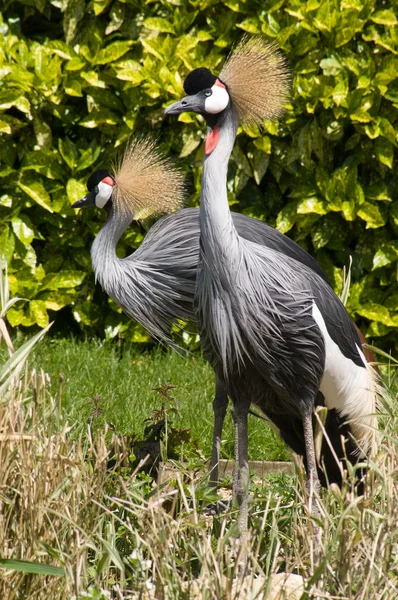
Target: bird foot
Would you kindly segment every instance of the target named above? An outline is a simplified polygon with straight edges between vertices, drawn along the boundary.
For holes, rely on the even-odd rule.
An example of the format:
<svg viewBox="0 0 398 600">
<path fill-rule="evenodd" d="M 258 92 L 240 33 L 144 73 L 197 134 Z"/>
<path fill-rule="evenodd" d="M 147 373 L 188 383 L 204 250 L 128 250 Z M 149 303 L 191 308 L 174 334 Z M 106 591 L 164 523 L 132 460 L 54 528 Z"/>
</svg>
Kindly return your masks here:
<svg viewBox="0 0 398 600">
<path fill-rule="evenodd" d="M 210 503 L 205 506 L 205 510 L 209 515 L 214 516 L 215 516 L 229 512 L 231 508 L 231 501 L 223 499 L 221 499 L 214 502 Z"/>
</svg>

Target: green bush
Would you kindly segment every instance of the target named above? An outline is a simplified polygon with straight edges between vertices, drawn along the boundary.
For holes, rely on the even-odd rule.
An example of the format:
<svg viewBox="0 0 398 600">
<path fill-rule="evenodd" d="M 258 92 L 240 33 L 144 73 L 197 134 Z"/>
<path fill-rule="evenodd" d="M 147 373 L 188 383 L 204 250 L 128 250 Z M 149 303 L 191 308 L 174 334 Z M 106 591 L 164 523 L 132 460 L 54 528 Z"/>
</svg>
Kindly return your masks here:
<svg viewBox="0 0 398 600">
<path fill-rule="evenodd" d="M 69 205 L 85 193 L 85 181 L 94 167 L 106 166 L 133 132 L 156 130 L 166 151 L 179 155 L 191 175 L 191 205 L 198 204 L 204 126 L 200 116 L 183 115 L 179 123 L 163 120 L 163 108 L 182 94 L 181 82 L 188 70 L 203 64 L 217 71 L 242 32 L 261 33 L 279 42 L 294 68 L 293 96 L 282 124 L 267 124 L 265 133 L 246 128 L 239 133 L 230 168 L 229 189 L 232 208 L 267 221 L 289 235 L 316 256 L 339 291 L 343 268 L 353 256 L 353 283 L 347 307 L 370 337 L 379 337 L 377 344 L 389 350 L 397 342 L 398 312 L 398 213 L 396 159 L 398 116 L 398 22 L 396 10 L 380 0 L 225 0 L 163 0 L 156 2 L 109 0 L 23 0 L 6 3 L 0 22 L 0 140 L 0 248 L 8 259 L 12 294 L 30 299 L 31 303 L 11 308 L 8 315 L 11 326 L 46 326 L 50 313 L 65 308 L 57 320 L 72 328 L 74 319 L 89 333 L 126 336 L 137 341 L 146 339 L 141 329 L 121 316 L 116 306 L 95 288 L 90 266 L 89 246 L 103 219 L 89 211 L 77 214 Z M 132 226 L 121 243 L 120 252 L 126 254 L 142 242 L 143 232 Z"/>
</svg>

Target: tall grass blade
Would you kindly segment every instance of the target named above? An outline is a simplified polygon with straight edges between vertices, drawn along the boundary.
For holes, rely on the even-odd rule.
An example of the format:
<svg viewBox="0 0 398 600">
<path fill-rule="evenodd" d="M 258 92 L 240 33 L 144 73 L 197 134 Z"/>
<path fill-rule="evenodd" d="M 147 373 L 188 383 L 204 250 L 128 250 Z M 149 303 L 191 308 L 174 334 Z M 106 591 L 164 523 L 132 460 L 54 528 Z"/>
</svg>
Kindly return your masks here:
<svg viewBox="0 0 398 600">
<path fill-rule="evenodd" d="M 343 304 L 346 305 L 349 295 L 350 286 L 351 282 L 351 274 L 352 260 L 352 256 L 350 256 L 349 265 L 348 269 L 346 271 L 346 267 L 344 267 L 343 276 L 343 288 L 340 295 L 340 298 Z"/>
<path fill-rule="evenodd" d="M 381 356 L 389 361 L 389 367 L 398 366 L 398 359 L 395 358 L 390 354 L 382 350 L 376 346 L 370 345 L 365 345 L 370 349 L 376 354 Z M 393 363 L 395 364 L 390 364 Z"/>
<path fill-rule="evenodd" d="M 0 396 L 2 395 L 9 385 L 12 378 L 18 376 L 29 354 L 33 348 L 44 336 L 52 325 L 51 323 L 24 343 L 7 361 L 0 370 L 0 382 L 2 382 L 0 389 Z"/>
<path fill-rule="evenodd" d="M 7 312 L 16 302 L 23 301 L 28 301 L 27 299 L 19 297 L 14 297 L 16 298 L 9 299 L 4 305 L 2 301 L 2 305 L 0 313 L 0 318 L 4 318 Z"/>
<path fill-rule="evenodd" d="M 7 329 L 4 319 L 0 316 L 0 343 L 2 339 L 4 339 L 9 355 L 12 356 L 15 351 L 14 348 L 12 341 Z"/>
<path fill-rule="evenodd" d="M 13 559 L 4 559 L 0 558 L 0 568 L 23 572 L 33 574 L 49 576 L 65 576 L 65 572 L 63 568 L 53 566 L 45 564 L 28 561 Z"/>
<path fill-rule="evenodd" d="M 9 298 L 8 270 L 7 263 L 4 259 L 2 254 L 0 254 L 0 302 L 2 315 Z"/>
</svg>

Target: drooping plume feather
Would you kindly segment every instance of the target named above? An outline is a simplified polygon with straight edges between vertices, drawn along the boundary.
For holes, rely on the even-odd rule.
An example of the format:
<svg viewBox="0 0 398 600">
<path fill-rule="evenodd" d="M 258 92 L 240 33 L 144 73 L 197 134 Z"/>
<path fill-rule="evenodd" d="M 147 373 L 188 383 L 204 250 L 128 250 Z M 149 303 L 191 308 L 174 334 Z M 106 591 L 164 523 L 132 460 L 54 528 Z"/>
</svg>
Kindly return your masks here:
<svg viewBox="0 0 398 600">
<path fill-rule="evenodd" d="M 141 220 L 164 213 L 170 213 L 182 207 L 184 198 L 183 174 L 174 165 L 172 161 L 164 156 L 159 150 L 154 139 L 141 137 L 129 143 L 119 164 L 113 166 L 115 184 L 112 196 L 115 210 L 125 214 L 132 213 L 135 220 Z"/>
<path fill-rule="evenodd" d="M 220 79 L 227 84 L 230 96 L 237 110 L 240 123 L 263 125 L 264 120 L 278 117 L 282 111 L 288 98 L 291 78 L 286 61 L 276 46 L 260 36 L 250 37 L 245 35 L 234 51 L 229 55 L 220 75 Z"/>
</svg>

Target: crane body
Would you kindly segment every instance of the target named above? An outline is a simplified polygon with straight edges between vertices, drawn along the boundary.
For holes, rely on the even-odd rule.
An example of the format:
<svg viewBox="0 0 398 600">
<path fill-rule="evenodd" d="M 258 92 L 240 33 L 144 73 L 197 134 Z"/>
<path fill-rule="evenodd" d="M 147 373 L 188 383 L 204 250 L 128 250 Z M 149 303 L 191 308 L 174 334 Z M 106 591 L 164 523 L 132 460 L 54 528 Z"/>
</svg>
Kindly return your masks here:
<svg viewBox="0 0 398 600">
<path fill-rule="evenodd" d="M 96 170 L 89 179 L 87 196 L 73 205 L 77 207 L 96 206 L 105 209 L 108 214 L 106 222 L 94 240 L 91 251 L 93 267 L 96 278 L 104 290 L 123 310 L 129 317 L 137 321 L 155 338 L 165 343 L 171 343 L 170 332 L 172 324 L 182 319 L 194 322 L 196 318 L 193 303 L 199 255 L 199 237 L 200 233 L 199 208 L 182 209 L 159 219 L 150 229 L 140 247 L 132 255 L 119 259 L 116 253 L 117 242 L 137 215 L 137 211 L 151 204 L 156 206 L 161 200 L 137 197 L 136 182 L 138 175 L 140 187 L 152 186 L 151 182 L 145 184 L 145 178 L 153 175 L 147 164 L 137 172 L 129 173 L 128 190 L 123 189 L 124 199 L 120 200 L 120 192 L 114 184 L 119 180 L 118 173 L 122 172 L 122 181 L 126 187 L 125 167 L 123 161 L 113 173 L 105 169 Z M 239 236 L 283 253 L 299 263 L 303 263 L 327 282 L 326 277 L 316 261 L 293 241 L 265 223 L 237 213 L 230 213 Z M 222 378 L 216 380 L 216 392 L 213 404 L 215 420 L 211 467 L 211 480 L 215 486 L 218 478 L 217 466 L 219 460 L 221 432 L 228 403 L 228 398 Z M 162 176 L 162 190 L 167 198 L 173 195 L 176 207 L 182 202 L 181 190 L 175 189 L 175 181 L 167 182 Z M 151 165 L 151 156 L 139 144 L 133 143 L 133 148 L 126 151 L 128 167 L 132 156 L 139 165 L 143 153 Z M 302 448 L 302 442 L 293 442 L 281 433 L 289 445 L 299 453 Z M 174 186 L 172 193 L 168 192 L 170 185 Z"/>
<path fill-rule="evenodd" d="M 229 60 L 218 78 L 205 68 L 195 69 L 185 78 L 184 89 L 188 95 L 166 109 L 166 114 L 196 112 L 204 115 L 207 125 L 200 208 L 200 252 L 195 300 L 197 322 L 204 350 L 217 376 L 223 383 L 234 404 L 236 424 L 236 454 L 239 465 L 236 493 L 240 508 L 240 527 L 243 534 L 247 527 L 248 458 L 247 453 L 247 417 L 250 404 L 255 403 L 277 425 L 283 437 L 297 453 L 305 455 L 310 506 L 319 482 L 313 435 L 314 409 L 318 402 L 332 411 L 328 423 L 330 437 L 336 444 L 337 456 L 345 455 L 345 444 L 338 433 L 347 433 L 347 444 L 352 451 L 348 458 L 355 463 L 369 453 L 374 440 L 376 401 L 374 373 L 366 363 L 356 329 L 341 301 L 319 275 L 280 252 L 242 238 L 235 228 L 229 209 L 226 184 L 228 164 L 235 140 L 239 119 L 257 121 L 276 116 L 281 109 L 286 92 L 287 77 L 283 61 L 273 47 L 259 39 L 243 42 Z M 325 473 L 324 482 L 335 476 L 335 467 Z"/>
</svg>

